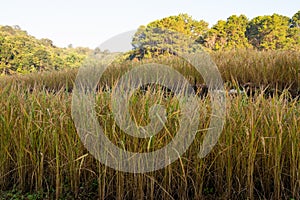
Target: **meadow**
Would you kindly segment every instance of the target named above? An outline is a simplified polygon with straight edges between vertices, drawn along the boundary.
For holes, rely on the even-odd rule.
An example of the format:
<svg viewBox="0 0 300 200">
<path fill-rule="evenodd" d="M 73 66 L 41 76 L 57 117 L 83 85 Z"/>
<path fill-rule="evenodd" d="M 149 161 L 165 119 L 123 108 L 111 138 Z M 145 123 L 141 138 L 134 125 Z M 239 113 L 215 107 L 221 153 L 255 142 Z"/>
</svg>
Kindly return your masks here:
<svg viewBox="0 0 300 200">
<path fill-rule="evenodd" d="M 201 111 L 199 119 L 199 129 L 196 138 L 188 150 L 175 162 L 163 169 L 143 174 L 133 174 L 116 171 L 98 162 L 85 148 L 78 137 L 71 113 L 72 91 L 77 69 L 0 77 L 0 198 L 5 199 L 175 199 L 300 199 L 300 103 L 299 99 L 300 83 L 300 53 L 295 51 L 265 51 L 239 50 L 241 51 L 215 52 L 211 54 L 221 73 L 226 89 L 237 88 L 250 81 L 257 89 L 253 95 L 238 94 L 234 96 L 228 96 L 225 127 L 217 144 L 205 158 L 201 159 L 197 156 L 204 135 L 209 125 L 210 113 L 210 97 L 198 100 Z M 148 109 L 155 101 L 166 105 L 168 120 L 166 126 L 150 143 L 148 139 L 139 139 L 128 136 L 117 126 L 111 113 L 111 92 L 117 79 L 125 72 L 142 63 L 137 62 L 113 63 L 104 74 L 99 83 L 100 87 L 107 85 L 106 90 L 100 89 L 96 92 L 96 108 L 99 122 L 103 127 L 108 138 L 117 146 L 136 152 L 148 152 L 164 146 L 170 141 L 178 129 L 178 102 L 175 97 L 164 98 L 161 91 L 148 92 L 144 95 L 135 94 L 132 98 L 131 113 L 139 124 L 144 125 L 148 123 Z M 187 63 L 179 59 L 169 58 L 170 59 L 143 61 L 143 63 L 156 62 L 167 64 L 181 73 L 193 84 L 204 82 L 198 72 Z"/>
</svg>

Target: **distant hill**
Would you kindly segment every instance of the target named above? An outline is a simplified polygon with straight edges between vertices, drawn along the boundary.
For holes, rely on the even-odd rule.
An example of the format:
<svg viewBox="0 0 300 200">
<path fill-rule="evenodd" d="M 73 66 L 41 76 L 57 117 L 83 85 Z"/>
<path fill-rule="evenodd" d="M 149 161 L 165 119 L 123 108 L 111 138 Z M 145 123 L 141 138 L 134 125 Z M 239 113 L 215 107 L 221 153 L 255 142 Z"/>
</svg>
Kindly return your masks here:
<svg viewBox="0 0 300 200">
<path fill-rule="evenodd" d="M 50 39 L 38 39 L 30 35 L 25 31 L 18 26 L 0 26 L 0 74 L 27 73 L 37 71 L 43 71 L 56 70 L 66 68 L 70 68 L 79 67 L 88 54 L 94 50 L 87 48 L 80 47 L 74 48 L 70 47 L 66 48 L 62 48 L 56 47 Z"/>
</svg>

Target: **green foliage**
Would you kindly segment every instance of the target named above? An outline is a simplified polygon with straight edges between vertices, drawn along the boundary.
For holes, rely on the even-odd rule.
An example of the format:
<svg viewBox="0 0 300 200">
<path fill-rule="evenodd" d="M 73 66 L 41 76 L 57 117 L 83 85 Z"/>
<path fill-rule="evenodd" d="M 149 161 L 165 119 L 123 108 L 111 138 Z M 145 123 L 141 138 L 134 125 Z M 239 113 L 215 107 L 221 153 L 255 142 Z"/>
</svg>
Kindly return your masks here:
<svg viewBox="0 0 300 200">
<path fill-rule="evenodd" d="M 92 51 L 89 49 L 80 47 L 75 49 L 67 48 L 59 48 L 53 45 L 53 42 L 49 39 L 44 39 L 38 40 L 32 36 L 28 35 L 26 31 L 22 31 L 19 26 L 10 27 L 12 26 L 0 26 L 0 74 L 27 73 L 37 71 L 44 71 L 60 69 L 65 68 L 70 68 L 79 67 L 84 59 Z"/>
<path fill-rule="evenodd" d="M 245 15 L 235 16 L 237 15 L 232 15 L 225 21 L 221 20 L 217 22 L 217 24 L 212 27 L 208 32 L 206 35 L 204 45 L 210 49 L 215 50 L 221 50 L 225 49 L 227 50 L 241 48 L 245 48 L 250 46 L 245 35 L 246 28 L 248 23 L 248 19 Z"/>
<path fill-rule="evenodd" d="M 186 14 L 181 14 L 177 16 L 172 16 L 155 21 L 150 23 L 146 26 L 140 26 L 133 39 L 132 44 L 134 48 L 133 52 L 130 56 L 130 59 L 139 58 L 137 59 L 148 58 L 152 58 L 162 56 L 176 55 L 188 52 L 193 52 L 201 50 L 199 39 L 205 33 L 208 28 L 208 24 L 206 22 L 193 20 L 191 17 Z"/>
<path fill-rule="evenodd" d="M 289 23 L 290 19 L 288 17 L 276 14 L 274 14 L 270 16 L 260 16 L 255 18 L 251 20 L 247 28 L 246 35 L 250 43 L 256 48 L 260 50 L 279 49 L 285 49 L 288 45 L 289 40 L 288 39 L 287 35 L 289 28 Z"/>
<path fill-rule="evenodd" d="M 195 48 L 200 49 L 199 44 L 208 50 L 218 51 L 219 50 L 247 49 L 268 50 L 286 49 L 300 50 L 300 10 L 291 18 L 281 15 L 275 14 L 268 16 L 259 16 L 249 21 L 245 15 L 233 15 L 228 17 L 226 21 L 220 19 L 210 30 L 207 23 L 203 20 L 199 21 L 193 19 L 186 14 L 180 14 L 176 16 L 172 16 L 151 22 L 146 26 L 140 26 L 132 41 L 134 49 L 130 52 L 128 58 L 133 59 L 152 58 L 167 55 L 174 55 L 178 52 L 186 51 L 192 53 Z"/>
<path fill-rule="evenodd" d="M 300 28 L 300 10 L 295 14 L 294 15 L 291 20 L 292 24 L 293 28 L 294 27 Z"/>
<path fill-rule="evenodd" d="M 292 18 L 290 21 L 291 23 L 289 30 L 288 28 L 287 38 L 289 42 L 288 41 L 289 47 L 288 45 L 289 49 L 294 49 L 299 51 L 300 49 L 300 11 L 298 11 Z"/>
<path fill-rule="evenodd" d="M 132 40 L 133 49 L 122 56 L 118 61 L 127 60 L 136 60 L 156 58 L 167 56 L 177 56 L 183 53 L 188 53 L 200 51 L 204 49 L 211 51 L 224 51 L 240 49 L 273 50 L 293 50 L 300 51 L 300 10 L 290 18 L 282 15 L 276 14 L 256 17 L 249 21 L 245 15 L 233 15 L 224 20 L 220 20 L 210 28 L 208 28 L 208 23 L 202 20 L 199 21 L 186 14 L 181 14 L 164 18 L 149 23 L 148 25 L 139 27 Z M 87 56 L 92 53 L 92 49 L 80 47 L 74 48 L 71 43 L 68 48 L 57 48 L 50 39 L 43 38 L 39 40 L 34 37 L 29 35 L 18 26 L 0 26 L 0 74 L 31 73 L 29 72 L 58 70 L 68 68 L 75 68 L 79 67 Z M 98 48 L 94 50 L 94 54 L 109 53 L 103 52 Z"/>
<path fill-rule="evenodd" d="M 192 17 L 186 14 L 178 14 L 180 15 L 167 17 L 160 20 L 157 20 L 148 24 L 147 27 L 150 28 L 163 28 L 175 31 L 182 34 L 189 36 L 193 39 L 196 39 L 204 34 L 208 29 L 208 23 L 202 20 L 199 21 L 192 19 Z"/>
</svg>

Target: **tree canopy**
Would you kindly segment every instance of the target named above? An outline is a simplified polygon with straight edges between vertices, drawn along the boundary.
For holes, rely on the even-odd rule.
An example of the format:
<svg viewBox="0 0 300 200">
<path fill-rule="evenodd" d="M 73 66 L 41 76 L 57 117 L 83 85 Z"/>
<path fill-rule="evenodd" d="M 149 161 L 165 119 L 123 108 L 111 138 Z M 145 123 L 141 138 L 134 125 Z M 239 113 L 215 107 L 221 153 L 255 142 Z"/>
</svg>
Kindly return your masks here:
<svg viewBox="0 0 300 200">
<path fill-rule="evenodd" d="M 260 50 L 277 49 L 284 49 L 288 47 L 289 47 L 288 31 L 290 28 L 290 20 L 288 17 L 276 14 L 274 14 L 270 16 L 262 16 L 256 17 L 250 21 L 248 26 L 247 28 L 246 35 L 248 39 L 250 44 L 254 47 Z"/>
<path fill-rule="evenodd" d="M 205 49 L 214 51 L 223 50 L 228 50 L 244 48 L 248 48 L 260 50 L 272 50 L 283 49 L 300 50 L 300 10 L 290 18 L 282 15 L 276 14 L 256 17 L 250 20 L 244 15 L 233 15 L 224 20 L 220 20 L 209 29 L 208 23 L 202 20 L 198 21 L 186 14 L 180 14 L 176 16 L 172 16 L 151 22 L 145 26 L 140 26 L 132 40 L 133 50 L 130 56 L 131 59 L 137 58 L 139 59 L 156 57 L 160 55 L 167 55 L 174 54 L 170 49 L 177 51 L 184 49 L 189 52 L 196 48 L 192 45 L 199 44 Z M 187 45 L 187 40 L 190 43 Z"/>
<path fill-rule="evenodd" d="M 134 49 L 131 58 L 136 58 L 140 59 L 145 58 L 151 58 L 156 57 L 160 55 L 175 55 L 186 52 L 193 52 L 197 51 L 201 49 L 200 44 L 201 39 L 204 35 L 208 29 L 208 23 L 202 20 L 200 21 L 196 21 L 186 14 L 180 14 L 177 16 L 172 16 L 155 21 L 150 23 L 146 26 L 140 26 L 133 38 L 132 43 Z"/>
<path fill-rule="evenodd" d="M 245 33 L 248 22 L 248 18 L 244 15 L 236 16 L 237 15 L 233 15 L 228 18 L 227 17 L 227 21 L 219 20 L 216 25 L 215 25 L 209 30 L 205 36 L 204 45 L 206 47 L 213 50 L 222 50 L 226 49 L 227 50 L 239 48 L 244 48 L 249 47 L 249 44 L 247 38 L 245 37 Z"/>
<path fill-rule="evenodd" d="M 210 51 L 220 51 L 244 48 L 248 49 L 265 50 L 295 50 L 300 51 L 300 11 L 289 17 L 277 14 L 261 16 L 258 16 L 250 20 L 244 15 L 234 15 L 230 16 L 225 20 L 220 20 L 209 29 L 208 23 L 202 20 L 196 20 L 187 14 L 181 14 L 174 16 L 167 17 L 151 22 L 145 26 L 143 25 L 139 27 L 132 40 L 133 49 L 125 55 L 122 59 L 136 59 L 153 58 L 163 56 L 169 56 L 200 51 L 204 49 Z M 54 70 L 65 68 L 72 68 L 79 67 L 88 54 L 93 53 L 92 49 L 80 47 L 75 48 L 71 45 L 66 48 L 57 48 L 50 39 L 37 39 L 29 34 L 18 26 L 0 26 L 0 74 L 28 73 L 33 71 Z M 102 53 L 99 48 L 95 48 L 94 54 Z"/>
<path fill-rule="evenodd" d="M 300 9 L 298 12 L 294 14 L 291 20 L 292 27 L 300 28 Z"/>
<path fill-rule="evenodd" d="M 53 45 L 53 42 L 49 39 L 41 39 L 39 40 L 32 36 L 28 35 L 26 31 L 21 30 L 19 26 L 0 26 L 0 74 L 13 74 L 17 72 L 20 73 L 27 73 L 35 71 L 49 70 L 67 68 L 72 68 L 80 66 L 82 62 L 91 50 L 87 48 L 59 48 Z"/>
</svg>

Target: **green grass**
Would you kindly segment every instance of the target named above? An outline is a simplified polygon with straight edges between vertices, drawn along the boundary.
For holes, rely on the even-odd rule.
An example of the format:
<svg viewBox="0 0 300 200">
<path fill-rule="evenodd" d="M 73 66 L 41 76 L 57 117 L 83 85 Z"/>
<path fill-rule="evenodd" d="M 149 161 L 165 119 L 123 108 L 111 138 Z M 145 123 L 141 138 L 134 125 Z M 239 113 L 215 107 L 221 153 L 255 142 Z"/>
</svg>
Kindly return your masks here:
<svg viewBox="0 0 300 200">
<path fill-rule="evenodd" d="M 300 199 L 300 136 L 300 104 L 299 100 L 289 98 L 290 92 L 299 89 L 298 75 L 300 63 L 299 53 L 293 52 L 225 52 L 212 55 L 219 68 L 227 86 L 250 81 L 283 90 L 282 95 L 266 98 L 259 92 L 254 98 L 241 95 L 228 98 L 227 104 L 226 123 L 219 141 L 210 154 L 203 159 L 197 157 L 205 130 L 209 127 L 210 110 L 209 99 L 200 100 L 199 104 L 201 111 L 199 129 L 196 139 L 184 155 L 174 163 L 158 171 L 142 174 L 134 174 L 119 172 L 102 165 L 88 153 L 80 141 L 71 117 L 71 95 L 69 91 L 76 76 L 76 70 L 63 72 L 58 72 L 8 77 L 0 77 L 0 198 L 9 199 L 97 199 L 243 199 Z M 147 111 L 154 102 L 161 102 L 167 107 L 168 121 L 165 128 L 154 139 L 139 139 L 128 136 L 119 129 L 111 114 L 110 92 L 101 92 L 97 92 L 97 103 L 98 119 L 111 141 L 119 147 L 138 152 L 148 152 L 164 146 L 171 140 L 178 128 L 178 118 L 180 109 L 176 98 L 164 98 L 160 92 L 143 96 L 136 95 L 131 98 L 131 113 L 140 125 L 148 124 Z M 124 72 L 138 64 L 126 63 L 122 66 L 116 65 L 109 69 L 102 81 L 110 84 Z M 178 70 L 192 81 L 196 71 L 181 60 L 167 59 L 162 61 Z"/>
</svg>

